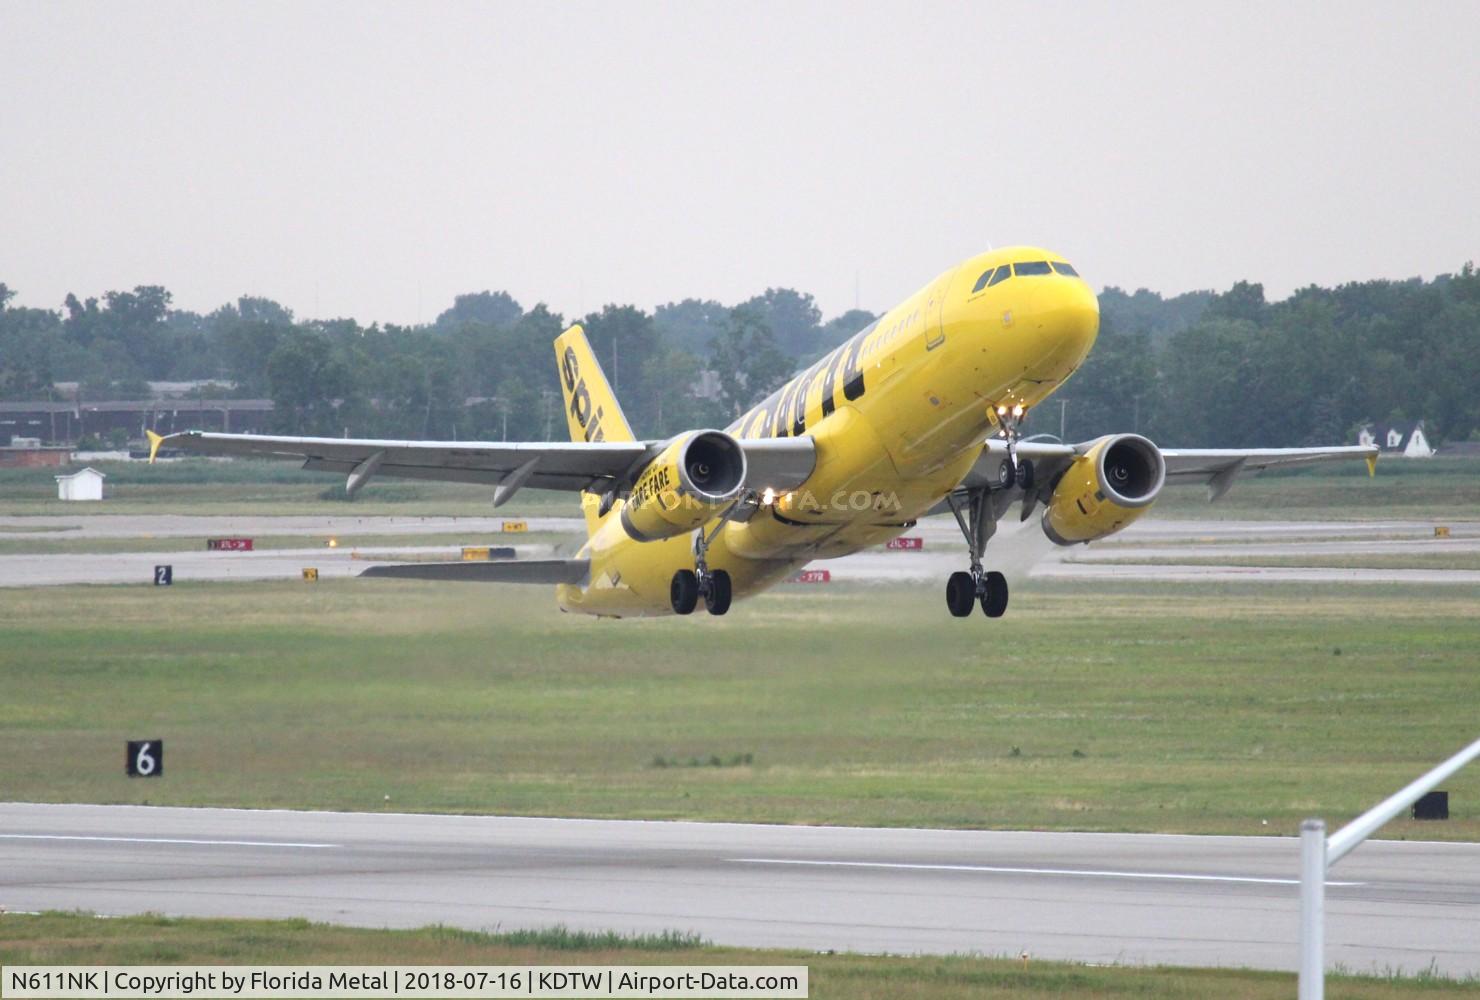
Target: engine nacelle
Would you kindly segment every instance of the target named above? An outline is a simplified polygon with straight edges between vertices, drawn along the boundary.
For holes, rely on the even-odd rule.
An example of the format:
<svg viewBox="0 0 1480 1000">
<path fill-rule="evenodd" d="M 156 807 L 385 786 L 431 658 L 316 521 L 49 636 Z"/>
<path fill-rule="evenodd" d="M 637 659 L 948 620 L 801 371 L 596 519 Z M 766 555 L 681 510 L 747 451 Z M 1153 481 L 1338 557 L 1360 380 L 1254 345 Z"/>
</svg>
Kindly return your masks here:
<svg viewBox="0 0 1480 1000">
<path fill-rule="evenodd" d="M 1069 545 L 1097 540 L 1122 529 L 1148 511 L 1164 483 L 1166 472 L 1165 461 L 1155 444 L 1140 435 L 1122 434 L 1103 438 L 1070 465 L 1057 483 L 1042 520 L 1043 532 L 1056 544 Z"/>
<path fill-rule="evenodd" d="M 623 530 L 636 541 L 650 541 L 676 536 L 693 530 L 719 514 L 740 495 L 746 479 L 747 465 L 744 450 L 735 438 L 721 431 L 708 430 L 687 433 L 675 439 L 643 470 L 620 513 Z"/>
</svg>

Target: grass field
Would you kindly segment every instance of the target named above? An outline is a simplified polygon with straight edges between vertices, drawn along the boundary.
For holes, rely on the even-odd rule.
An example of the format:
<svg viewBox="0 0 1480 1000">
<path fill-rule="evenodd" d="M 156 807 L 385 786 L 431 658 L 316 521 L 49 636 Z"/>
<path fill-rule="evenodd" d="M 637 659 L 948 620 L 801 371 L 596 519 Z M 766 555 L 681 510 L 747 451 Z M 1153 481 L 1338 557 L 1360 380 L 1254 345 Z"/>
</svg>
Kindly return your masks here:
<svg viewBox="0 0 1480 1000">
<path fill-rule="evenodd" d="M 1480 515 L 1480 459 L 1386 459 L 1380 462 L 1375 477 L 1369 477 L 1364 463 L 1358 462 L 1291 472 L 1275 473 L 1240 478 L 1230 492 L 1213 505 L 1208 504 L 1202 487 L 1168 487 L 1154 505 L 1158 517 L 1207 517 L 1279 519 L 1373 520 L 1403 518 L 1474 518 Z"/>
<path fill-rule="evenodd" d="M 1207 587 L 1064 584 L 1020 589 L 1002 621 L 948 619 L 936 587 L 783 587 L 720 618 L 611 622 L 558 614 L 547 589 L 326 581 L 312 589 L 293 582 L 6 590 L 0 600 L 0 799 L 129 802 L 919 826 L 1292 834 L 1306 815 L 1348 818 L 1474 737 L 1480 681 L 1480 588 Z M 1452 821 L 1436 824 L 1396 823 L 1387 835 L 1480 840 L 1480 771 L 1450 782 Z M 132 783 L 122 775 L 122 741 L 163 736 L 170 750 L 166 779 Z"/>
<path fill-rule="evenodd" d="M 84 506 L 56 499 L 55 469 L 0 469 L 0 515 L 77 515 L 80 509 L 88 513 L 138 514 L 159 513 L 206 515 L 210 514 L 463 516 L 580 515 L 579 504 L 570 494 L 530 489 L 519 492 L 516 512 L 507 508 L 495 512 L 491 505 L 492 486 L 385 479 L 374 480 L 351 502 L 343 498 L 343 476 L 303 471 L 290 462 L 246 460 L 227 462 L 195 459 L 152 465 L 140 462 L 105 462 L 94 466 L 108 476 L 104 503 Z"/>
<path fill-rule="evenodd" d="M 1201 565 L 1210 566 L 1352 568 L 1454 570 L 1480 570 L 1480 552 L 1446 552 L 1441 550 L 1394 553 L 1308 554 L 1287 556 L 1273 555 L 1245 556 L 1234 555 L 1161 557 L 1128 555 L 1122 558 L 1067 561 L 1109 565 Z"/>
<path fill-rule="evenodd" d="M 186 920 L 147 916 L 101 920 L 87 915 L 51 913 L 39 915 L 0 915 L 0 964 L 157 965 L 179 964 L 370 965 L 769 965 L 808 966 L 810 997 L 858 1000 L 896 1000 L 1012 997 L 1016 1000 L 1071 997 L 1186 998 L 1190 1000 L 1282 1000 L 1294 994 L 1294 976 L 1280 973 L 1152 967 L 1101 967 L 1000 958 L 871 956 L 713 947 L 681 933 L 634 938 L 553 931 L 489 934 L 438 927 L 408 931 L 362 930 L 290 921 Z M 1388 1000 L 1401 997 L 1473 997 L 1480 993 L 1480 984 L 1432 976 L 1383 978 L 1329 975 L 1329 995 L 1350 1000 Z"/>
</svg>

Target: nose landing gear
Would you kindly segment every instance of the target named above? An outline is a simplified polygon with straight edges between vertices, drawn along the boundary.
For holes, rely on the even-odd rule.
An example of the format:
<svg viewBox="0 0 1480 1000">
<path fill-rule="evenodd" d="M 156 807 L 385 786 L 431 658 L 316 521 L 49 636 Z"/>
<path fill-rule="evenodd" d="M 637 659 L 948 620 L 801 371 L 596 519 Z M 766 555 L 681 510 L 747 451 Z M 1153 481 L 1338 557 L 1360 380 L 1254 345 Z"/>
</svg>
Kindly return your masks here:
<svg viewBox="0 0 1480 1000">
<path fill-rule="evenodd" d="M 970 615 L 974 604 L 979 603 L 984 614 L 990 618 L 1000 617 L 1005 613 L 1009 598 L 1009 588 L 1005 577 L 1000 571 L 985 571 L 980 561 L 986 545 L 995 530 L 996 514 L 990 492 L 984 489 L 973 489 L 967 495 L 965 506 L 953 495 L 947 497 L 947 501 L 968 544 L 970 555 L 970 570 L 953 572 L 947 580 L 946 598 L 949 611 L 954 617 L 966 617 Z"/>
</svg>

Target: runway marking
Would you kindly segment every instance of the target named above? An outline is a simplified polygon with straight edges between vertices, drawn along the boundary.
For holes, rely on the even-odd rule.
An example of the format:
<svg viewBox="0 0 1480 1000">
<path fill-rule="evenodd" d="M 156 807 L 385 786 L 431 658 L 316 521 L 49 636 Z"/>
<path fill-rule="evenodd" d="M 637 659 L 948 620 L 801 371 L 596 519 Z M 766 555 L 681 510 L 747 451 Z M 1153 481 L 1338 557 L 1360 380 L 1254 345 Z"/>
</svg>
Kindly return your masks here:
<svg viewBox="0 0 1480 1000">
<path fill-rule="evenodd" d="M 1299 885 L 1299 879 L 1175 873 L 1128 872 L 1122 871 L 935 864 L 788 859 L 737 858 L 728 860 L 735 863 L 750 864 L 887 869 L 951 871 L 999 874 L 1015 874 L 1080 877 L 1260 884 Z M 1343 887 L 1363 886 L 1363 882 L 1326 881 L 1326 886 Z"/>
<path fill-rule="evenodd" d="M 0 839 L 134 843 L 217 846 L 285 848 L 329 849 L 337 848 L 342 845 L 322 843 L 222 840 L 105 836 L 30 834 L 0 834 Z"/>
</svg>

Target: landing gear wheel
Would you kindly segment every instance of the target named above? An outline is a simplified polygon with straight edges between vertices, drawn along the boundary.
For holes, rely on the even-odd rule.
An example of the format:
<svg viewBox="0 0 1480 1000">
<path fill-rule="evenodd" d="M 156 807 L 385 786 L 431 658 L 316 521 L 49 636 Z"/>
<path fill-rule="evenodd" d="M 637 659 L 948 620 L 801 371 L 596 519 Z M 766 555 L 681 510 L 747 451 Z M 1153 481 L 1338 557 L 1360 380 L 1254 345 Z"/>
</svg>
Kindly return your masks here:
<svg viewBox="0 0 1480 1000">
<path fill-rule="evenodd" d="M 677 615 L 688 615 L 696 609 L 699 594 L 698 578 L 693 571 L 685 569 L 675 572 L 670 585 L 670 596 L 672 608 Z"/>
<path fill-rule="evenodd" d="M 998 487 L 1002 490 L 1011 490 L 1016 483 L 1018 478 L 1018 472 L 1010 459 L 1005 459 L 999 464 L 998 475 Z"/>
<path fill-rule="evenodd" d="M 1004 614 L 1009 601 L 1009 589 L 1005 576 L 999 571 L 989 571 L 983 575 L 983 590 L 980 597 L 981 609 L 988 618 L 998 618 Z"/>
<path fill-rule="evenodd" d="M 1024 459 L 1019 462 L 1017 470 L 1017 482 L 1025 494 L 1030 492 L 1034 485 L 1034 469 L 1033 464 L 1030 460 Z"/>
<path fill-rule="evenodd" d="M 710 577 L 709 583 L 704 596 L 706 608 L 711 615 L 724 615 L 730 607 L 732 596 L 732 585 L 730 576 L 726 570 L 715 570 Z"/>
<path fill-rule="evenodd" d="M 971 575 L 964 571 L 958 571 L 951 574 L 947 582 L 946 597 L 949 610 L 954 617 L 963 618 L 969 616 L 976 598 L 976 585 Z"/>
</svg>

